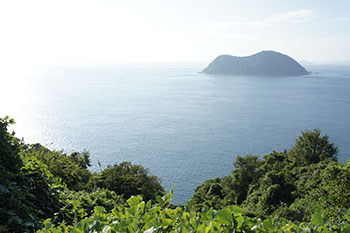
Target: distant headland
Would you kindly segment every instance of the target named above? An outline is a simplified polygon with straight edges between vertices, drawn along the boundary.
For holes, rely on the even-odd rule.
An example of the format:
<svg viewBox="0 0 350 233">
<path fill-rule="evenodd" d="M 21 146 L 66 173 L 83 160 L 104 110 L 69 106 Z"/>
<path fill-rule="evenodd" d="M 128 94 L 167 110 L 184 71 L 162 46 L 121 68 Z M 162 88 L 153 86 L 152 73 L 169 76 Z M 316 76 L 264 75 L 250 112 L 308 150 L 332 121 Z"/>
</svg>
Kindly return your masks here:
<svg viewBox="0 0 350 233">
<path fill-rule="evenodd" d="M 268 76 L 297 76 L 306 75 L 310 73 L 296 61 L 292 58 L 286 55 L 273 51 L 263 51 L 253 55 L 244 57 L 233 56 L 229 55 L 220 55 L 209 64 L 202 72 L 209 74 L 241 75 Z"/>
</svg>

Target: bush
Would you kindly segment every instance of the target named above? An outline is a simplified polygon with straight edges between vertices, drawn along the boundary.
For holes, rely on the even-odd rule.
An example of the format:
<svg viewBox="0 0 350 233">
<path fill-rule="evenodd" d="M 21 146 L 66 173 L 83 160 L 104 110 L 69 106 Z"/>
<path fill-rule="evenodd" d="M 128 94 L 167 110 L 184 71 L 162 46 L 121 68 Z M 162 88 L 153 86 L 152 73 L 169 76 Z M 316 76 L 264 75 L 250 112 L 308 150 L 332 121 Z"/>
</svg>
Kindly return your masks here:
<svg viewBox="0 0 350 233">
<path fill-rule="evenodd" d="M 336 161 L 337 154 L 339 149 L 333 145 L 335 144 L 329 142 L 329 138 L 327 135 L 321 136 L 320 129 L 316 129 L 312 131 L 306 130 L 302 131 L 302 135 L 296 140 L 296 145 L 289 151 L 288 156 L 292 162 L 300 166 L 304 166 L 316 163 L 318 163 L 323 160 L 331 160 Z"/>
<path fill-rule="evenodd" d="M 105 208 L 109 212 L 120 205 L 125 205 L 125 200 L 112 191 L 103 189 L 98 189 L 95 191 L 90 193 L 85 191 L 74 191 L 66 190 L 65 195 L 63 199 L 64 206 L 62 207 L 61 212 L 62 217 L 67 223 L 71 224 L 76 223 L 86 217 L 90 217 L 93 212 L 95 207 L 100 206 Z"/>
<path fill-rule="evenodd" d="M 55 176 L 60 177 L 70 190 L 80 191 L 87 188 L 88 181 L 91 176 L 91 172 L 87 169 L 91 165 L 90 162 L 89 153 L 87 152 L 77 153 L 79 152 L 74 152 L 70 154 L 67 154 L 62 151 L 52 151 L 45 147 L 39 144 L 34 144 L 32 145 L 26 145 L 22 153 L 26 157 L 34 157 L 38 158 L 41 162 L 47 165 L 49 171 Z"/>
<path fill-rule="evenodd" d="M 21 145 L 19 140 L 15 138 L 14 133 L 9 133 L 7 127 L 14 122 L 7 117 L 0 119 L 0 210 L 0 231 L 7 232 L 29 232 L 40 227 L 43 220 L 49 217 L 53 218 L 56 212 L 59 211 L 61 194 L 64 188 L 59 179 L 56 178 L 48 171 L 47 166 L 34 157 L 21 160 L 20 151 Z"/>
<path fill-rule="evenodd" d="M 188 204 L 188 206 L 197 210 L 206 206 L 217 209 L 234 204 L 241 205 L 245 214 L 251 216 L 258 216 L 262 218 L 269 216 L 278 218 L 283 217 L 293 221 L 310 221 L 311 214 L 320 209 L 325 217 L 332 223 L 336 224 L 340 223 L 350 207 L 350 173 L 349 164 L 338 163 L 336 157 L 338 149 L 328 139 L 327 135 L 321 136 L 320 131 L 316 129 L 311 131 L 303 131 L 301 136 L 297 139 L 295 144 L 289 151 L 285 150 L 279 153 L 274 151 L 268 155 L 264 156 L 263 160 L 259 160 L 257 156 L 248 155 L 244 157 L 237 156 L 231 176 L 206 181 L 198 187 Z M 208 192 L 213 186 L 218 187 L 219 192 Z"/>
<path fill-rule="evenodd" d="M 160 181 L 157 177 L 148 174 L 148 170 L 140 165 L 132 165 L 131 162 L 123 162 L 113 166 L 109 166 L 100 173 L 94 174 L 90 181 L 90 189 L 94 190 L 97 188 L 107 189 L 113 191 L 118 195 L 121 195 L 125 198 L 129 198 L 133 195 L 141 195 L 146 201 L 151 200 L 155 200 L 156 196 L 165 194 L 164 188 L 161 186 Z"/>
<path fill-rule="evenodd" d="M 346 223 L 342 223 L 337 226 L 329 224 L 319 211 L 313 214 L 311 222 L 296 224 L 284 219 L 275 220 L 271 218 L 261 219 L 247 217 L 242 215 L 242 209 L 237 206 L 228 206 L 217 211 L 212 208 L 205 208 L 200 211 L 194 211 L 190 209 L 178 208 L 172 209 L 168 207 L 171 200 L 171 193 L 159 199 L 158 197 L 159 202 L 152 204 L 151 201 L 145 203 L 141 196 L 134 196 L 127 200 L 128 207 L 120 206 L 108 213 L 103 207 L 95 207 L 93 215 L 82 220 L 73 226 L 69 226 L 62 224 L 56 227 L 49 220 L 45 221 L 44 226 L 38 233 L 61 232 L 141 232 L 149 233 L 156 232 L 194 232 L 205 233 L 228 232 L 321 232 L 325 233 L 334 232 L 349 232 L 350 228 L 350 224 Z"/>
<path fill-rule="evenodd" d="M 194 210 L 199 211 L 203 208 L 209 206 L 214 208 L 215 209 L 220 209 L 223 205 L 224 207 L 224 199 L 223 190 L 222 179 L 220 178 L 216 178 L 211 180 L 206 180 L 206 181 L 196 188 L 195 192 L 190 200 L 186 205 L 193 209 Z"/>
</svg>

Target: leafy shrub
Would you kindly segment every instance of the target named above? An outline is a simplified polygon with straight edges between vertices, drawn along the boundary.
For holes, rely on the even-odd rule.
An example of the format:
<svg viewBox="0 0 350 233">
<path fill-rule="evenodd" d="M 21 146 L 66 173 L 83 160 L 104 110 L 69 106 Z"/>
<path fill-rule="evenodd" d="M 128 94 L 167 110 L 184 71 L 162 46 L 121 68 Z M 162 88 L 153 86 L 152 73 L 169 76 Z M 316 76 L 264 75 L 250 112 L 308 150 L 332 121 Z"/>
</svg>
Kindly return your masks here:
<svg viewBox="0 0 350 233">
<path fill-rule="evenodd" d="M 321 136 L 320 129 L 316 129 L 312 131 L 306 130 L 302 131 L 302 135 L 297 139 L 294 147 L 290 151 L 288 155 L 291 160 L 298 165 L 306 166 L 311 164 L 318 163 L 323 160 L 331 160 L 336 161 L 336 157 L 338 152 L 338 148 L 334 146 L 334 144 L 329 142 L 329 138 L 327 135 Z"/>
<path fill-rule="evenodd" d="M 203 208 L 207 206 L 213 207 L 215 209 L 220 209 L 224 204 L 224 200 L 222 180 L 221 178 L 216 178 L 211 180 L 207 180 L 199 186 L 196 189 L 191 199 L 187 204 L 187 206 L 189 206 L 194 210 L 199 211 Z"/>
<path fill-rule="evenodd" d="M 81 190 L 86 189 L 91 173 L 87 168 L 91 165 L 90 162 L 89 153 L 87 152 L 77 153 L 79 152 L 74 152 L 70 154 L 67 154 L 62 151 L 53 151 L 39 144 L 34 144 L 32 145 L 26 145 L 22 153 L 26 157 L 36 157 L 42 162 L 47 165 L 49 171 L 55 176 L 60 177 L 70 190 L 74 190 L 77 191 Z"/>
<path fill-rule="evenodd" d="M 70 224 L 75 223 L 81 220 L 85 217 L 89 217 L 93 212 L 95 207 L 100 206 L 104 208 L 109 212 L 120 205 L 125 205 L 125 200 L 120 196 L 119 196 L 112 191 L 103 189 L 98 189 L 90 193 L 85 191 L 74 191 L 66 190 L 63 200 L 64 205 L 61 210 L 61 215 L 63 215 L 63 219 Z"/>
<path fill-rule="evenodd" d="M 312 131 L 303 131 L 301 136 L 296 141 L 295 145 L 289 151 L 285 150 L 279 153 L 274 151 L 260 160 L 256 156 L 248 155 L 244 157 L 237 156 L 231 176 L 206 181 L 197 188 L 187 206 L 198 210 L 205 206 L 212 207 L 218 209 L 234 204 L 241 205 L 245 214 L 249 216 L 257 216 L 263 218 L 269 216 L 277 218 L 284 217 L 293 221 L 310 221 L 311 216 L 316 210 L 320 209 L 325 217 L 332 223 L 336 224 L 340 223 L 350 207 L 350 172 L 349 165 L 337 162 L 336 158 L 338 149 L 328 139 L 327 135 L 321 136 L 320 131 L 316 129 Z M 213 185 L 220 188 L 220 193 L 208 192 Z"/>
<path fill-rule="evenodd" d="M 109 166 L 100 173 L 95 173 L 90 180 L 90 189 L 94 190 L 94 189 L 98 188 L 107 189 L 113 191 L 118 195 L 122 195 L 124 198 L 128 198 L 134 195 L 142 195 L 146 201 L 151 200 L 155 200 L 157 195 L 163 195 L 165 191 L 163 187 L 161 186 L 160 181 L 156 176 L 150 175 L 148 174 L 148 170 L 140 165 L 133 165 L 129 162 L 122 162 L 122 163 Z"/>
<path fill-rule="evenodd" d="M 38 233 L 46 233 L 53 232 L 57 233 L 64 232 L 131 232 L 143 232 L 147 233 L 158 232 L 197 232 L 201 233 L 232 232 L 322 232 L 326 233 L 331 232 L 350 232 L 350 224 L 342 224 L 338 226 L 330 225 L 324 217 L 318 211 L 313 215 L 310 223 L 305 223 L 295 224 L 289 221 L 282 219 L 276 220 L 269 218 L 263 220 L 242 215 L 242 209 L 237 206 L 228 206 L 217 211 L 212 208 L 205 208 L 200 211 L 194 211 L 190 209 L 178 208 L 172 209 L 168 207 L 171 200 L 172 190 L 170 193 L 162 198 L 157 198 L 158 202 L 154 204 L 150 201 L 144 202 L 141 196 L 133 196 L 127 200 L 128 208 L 121 205 L 109 212 L 102 207 L 95 207 L 93 215 L 82 220 L 73 226 L 69 226 L 62 224 L 56 227 L 51 223 L 49 219 L 44 223 L 44 228 L 38 231 Z"/>
<path fill-rule="evenodd" d="M 7 127 L 14 122 L 7 117 L 0 119 L 0 209 L 0 231 L 7 232 L 17 232 L 32 231 L 40 226 L 43 220 L 49 217 L 54 217 L 54 214 L 59 211 L 61 194 L 64 188 L 60 180 L 55 177 L 48 171 L 47 166 L 40 162 L 37 158 L 33 157 L 29 159 L 21 159 L 20 152 L 21 145 L 19 140 L 14 137 L 14 133 L 9 133 Z"/>
</svg>

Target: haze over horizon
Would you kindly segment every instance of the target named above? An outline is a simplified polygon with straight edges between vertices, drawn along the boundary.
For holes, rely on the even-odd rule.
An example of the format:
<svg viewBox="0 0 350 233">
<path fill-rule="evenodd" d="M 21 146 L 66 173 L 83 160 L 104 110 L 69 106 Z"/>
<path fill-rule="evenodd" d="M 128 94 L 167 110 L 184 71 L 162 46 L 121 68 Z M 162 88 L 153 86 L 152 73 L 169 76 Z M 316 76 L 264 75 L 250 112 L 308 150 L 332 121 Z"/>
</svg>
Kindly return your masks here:
<svg viewBox="0 0 350 233">
<path fill-rule="evenodd" d="M 199 2 L 191 0 L 165 1 L 156 0 L 144 1 L 54 1 L 35 0 L 33 1 L 1 1 L 0 6 L 0 29 L 2 33 L 0 40 L 0 63 L 3 67 L 14 68 L 23 65 L 94 63 L 143 62 L 195 62 L 208 63 L 221 54 L 229 54 L 237 56 L 248 56 L 263 50 L 274 50 L 288 55 L 299 61 L 309 61 L 315 63 L 336 63 L 350 61 L 350 0 L 324 1 L 275 1 L 271 0 L 255 1 L 219 1 L 204 0 Z"/>
</svg>

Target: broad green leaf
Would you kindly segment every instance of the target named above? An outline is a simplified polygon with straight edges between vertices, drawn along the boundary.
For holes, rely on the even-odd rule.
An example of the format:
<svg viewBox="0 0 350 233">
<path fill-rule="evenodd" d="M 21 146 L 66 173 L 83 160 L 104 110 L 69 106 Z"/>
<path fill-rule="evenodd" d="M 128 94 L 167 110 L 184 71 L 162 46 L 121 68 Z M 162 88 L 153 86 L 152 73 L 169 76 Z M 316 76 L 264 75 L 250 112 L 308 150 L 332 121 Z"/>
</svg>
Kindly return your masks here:
<svg viewBox="0 0 350 233">
<path fill-rule="evenodd" d="M 234 215 L 242 215 L 243 211 L 242 210 L 239 206 L 233 205 L 232 204 L 231 209 L 234 213 Z"/>
<path fill-rule="evenodd" d="M 164 198 L 166 203 L 170 203 L 170 202 L 172 199 L 173 192 L 175 185 L 176 184 L 174 184 L 169 192 Z"/>
<path fill-rule="evenodd" d="M 232 213 L 230 209 L 228 208 L 224 208 L 226 209 L 220 210 L 218 211 L 217 218 L 217 222 L 221 224 L 230 224 L 232 221 Z"/>
<path fill-rule="evenodd" d="M 150 209 L 152 206 L 152 202 L 150 199 L 146 204 L 145 208 L 146 206 L 146 210 Z"/>
<path fill-rule="evenodd" d="M 151 217 L 148 213 L 144 215 L 143 218 L 145 222 L 149 222 L 151 219 Z"/>
<path fill-rule="evenodd" d="M 164 201 L 162 197 L 160 196 L 156 196 L 156 199 L 159 204 L 162 205 L 164 204 Z"/>
<path fill-rule="evenodd" d="M 184 212 L 182 216 L 182 219 L 187 222 L 189 222 L 190 216 L 191 215 L 187 212 Z"/>
<path fill-rule="evenodd" d="M 131 207 L 137 206 L 142 200 L 142 196 L 134 196 L 130 197 L 127 201 L 128 205 Z"/>
<path fill-rule="evenodd" d="M 183 233 L 189 233 L 190 231 L 188 229 L 187 230 L 185 226 L 182 226 L 178 228 L 178 232 Z"/>
<path fill-rule="evenodd" d="M 51 222 L 51 218 L 46 219 L 43 223 L 43 225 L 46 226 L 44 227 L 48 229 L 52 227 L 53 225 Z"/>
<path fill-rule="evenodd" d="M 139 208 L 141 213 L 143 213 L 145 208 L 145 202 L 141 201 L 143 202 L 141 202 L 138 204 L 138 208 Z"/>
<path fill-rule="evenodd" d="M 198 227 L 198 223 L 195 216 L 192 216 L 190 219 L 190 223 L 193 228 L 196 229 Z"/>
<path fill-rule="evenodd" d="M 130 215 L 135 216 L 137 212 L 137 206 L 134 206 L 128 209 L 128 213 L 130 213 Z"/>
<path fill-rule="evenodd" d="M 162 225 L 169 226 L 167 225 L 172 225 L 173 224 L 173 220 L 172 219 L 164 218 L 165 219 L 161 219 L 161 220 Z"/>
<path fill-rule="evenodd" d="M 269 229 L 273 227 L 273 223 L 272 219 L 266 219 L 265 221 L 264 219 L 263 225 L 265 229 Z"/>
<path fill-rule="evenodd" d="M 344 232 L 346 233 L 350 233 L 350 224 L 348 224 L 344 226 Z"/>
<path fill-rule="evenodd" d="M 129 223 L 129 228 L 131 231 L 132 232 L 137 232 L 138 227 L 137 222 L 138 221 L 133 221 L 130 225 Z"/>
<path fill-rule="evenodd" d="M 211 232 L 212 228 L 212 226 L 207 226 L 205 229 L 205 233 Z"/>
<path fill-rule="evenodd" d="M 94 207 L 94 210 L 95 214 L 100 215 L 105 213 L 105 208 L 101 206 L 98 206 Z"/>
<path fill-rule="evenodd" d="M 213 219 L 214 213 L 214 211 L 212 207 L 207 211 L 206 216 L 207 214 L 207 216 L 210 220 Z"/>
<path fill-rule="evenodd" d="M 174 213 L 173 210 L 169 209 L 164 209 L 166 210 L 163 210 L 164 215 L 168 218 L 173 218 L 174 217 Z"/>
<path fill-rule="evenodd" d="M 86 232 L 84 231 L 88 232 L 89 227 L 88 222 L 87 220 L 83 220 L 81 221 L 77 224 L 77 228 L 75 229 L 80 230 L 83 232 Z M 95 208 L 96 210 L 96 207 Z"/>
<path fill-rule="evenodd" d="M 289 226 L 286 228 L 287 232 L 298 232 L 298 227 L 297 226 L 293 224 L 294 225 Z"/>
<path fill-rule="evenodd" d="M 220 223 L 216 222 L 212 222 L 211 224 L 213 228 L 214 232 L 221 232 L 223 231 L 221 230 L 226 228 L 222 228 Z"/>
<path fill-rule="evenodd" d="M 207 215 L 207 211 L 205 212 L 201 212 L 201 217 L 202 221 L 204 221 L 209 220 Z"/>
<path fill-rule="evenodd" d="M 238 229 L 243 225 L 244 221 L 244 217 L 242 216 L 240 216 L 236 218 L 237 223 L 237 227 Z"/>
<path fill-rule="evenodd" d="M 319 211 L 317 211 L 312 215 L 311 222 L 313 225 L 322 225 L 324 221 L 324 218 L 323 220 L 321 213 L 320 215 Z"/>
</svg>

